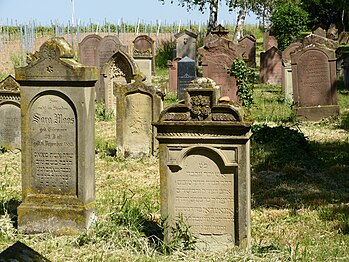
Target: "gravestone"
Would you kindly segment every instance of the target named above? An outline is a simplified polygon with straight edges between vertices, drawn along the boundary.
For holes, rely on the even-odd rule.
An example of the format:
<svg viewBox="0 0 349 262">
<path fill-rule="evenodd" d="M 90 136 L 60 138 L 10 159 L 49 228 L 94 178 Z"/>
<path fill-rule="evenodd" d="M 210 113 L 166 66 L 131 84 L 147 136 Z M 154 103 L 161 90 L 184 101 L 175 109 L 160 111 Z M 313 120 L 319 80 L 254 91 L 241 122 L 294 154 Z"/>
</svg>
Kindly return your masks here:
<svg viewBox="0 0 349 262">
<path fill-rule="evenodd" d="M 81 64 L 84 64 L 90 66 L 97 66 L 96 55 L 96 51 L 99 44 L 102 38 L 98 35 L 94 34 L 90 34 L 85 37 L 79 44 L 79 60 Z"/>
<path fill-rule="evenodd" d="M 94 176 L 94 159 L 95 154 L 94 143 L 94 85 L 99 73 L 96 68 L 82 65 L 74 60 L 74 50 L 62 37 L 49 39 L 41 46 L 38 54 L 38 58 L 26 66 L 15 68 L 15 76 L 20 85 L 21 91 L 22 163 L 22 202 L 18 209 L 18 228 L 25 233 L 33 233 L 48 232 L 59 235 L 64 234 L 79 234 L 87 229 L 94 220 L 95 181 Z"/>
<path fill-rule="evenodd" d="M 335 26 L 331 26 L 327 31 L 326 36 L 327 38 L 335 41 L 338 40 L 338 30 Z"/>
<path fill-rule="evenodd" d="M 114 88 L 114 83 L 118 83 L 120 85 L 126 84 L 131 82 L 136 74 L 139 70 L 137 65 L 133 58 L 126 53 L 121 50 L 117 50 L 109 60 L 104 65 L 101 70 L 100 74 L 103 78 L 101 89 L 104 89 L 105 98 L 104 99 L 106 108 L 111 110 L 116 111 L 116 102 L 113 90 Z"/>
<path fill-rule="evenodd" d="M 117 150 L 120 155 L 124 157 L 128 157 L 137 158 L 143 156 L 151 155 L 156 153 L 158 149 L 158 144 L 155 138 L 156 136 L 156 131 L 154 127 L 152 127 L 152 122 L 158 120 L 161 111 L 163 106 L 163 93 L 158 89 L 143 82 L 142 81 L 142 75 L 137 75 L 133 83 L 125 85 L 119 85 L 115 83 L 115 92 L 117 104 L 116 125 L 116 132 Z"/>
<path fill-rule="evenodd" d="M 340 45 L 348 45 L 349 43 L 349 32 L 342 31 L 344 32 L 341 32 L 338 38 L 338 41 Z"/>
<path fill-rule="evenodd" d="M 251 35 L 248 35 L 239 40 L 239 44 L 244 48 L 244 52 L 243 52 L 242 56 L 247 66 L 254 68 L 256 67 L 256 39 L 255 37 Z"/>
<path fill-rule="evenodd" d="M 20 99 L 19 83 L 10 75 L 0 82 L 0 146 L 10 149 L 21 149 L 21 122 Z"/>
<path fill-rule="evenodd" d="M 293 101 L 293 91 L 292 76 L 291 57 L 291 53 L 295 52 L 299 47 L 300 49 L 301 43 L 299 42 L 295 42 L 291 44 L 282 52 L 282 89 L 285 95 L 285 97 L 289 102 Z"/>
<path fill-rule="evenodd" d="M 96 50 L 96 60 L 97 64 L 96 65 L 101 74 L 102 68 L 118 50 L 120 50 L 127 54 L 127 50 L 125 46 L 123 46 L 119 39 L 115 36 L 109 35 L 101 39 L 98 46 Z M 97 82 L 95 87 L 96 89 L 96 100 L 100 102 L 105 102 L 105 86 L 104 79 L 103 75 L 100 74 Z"/>
<path fill-rule="evenodd" d="M 264 83 L 277 85 L 281 85 L 282 81 L 282 66 L 281 51 L 280 51 L 274 46 L 265 52 L 261 52 L 260 57 L 260 74 L 261 82 Z"/>
<path fill-rule="evenodd" d="M 183 94 L 184 90 L 188 87 L 189 83 L 196 78 L 196 68 L 195 61 L 190 58 L 186 56 L 178 62 L 178 66 L 177 79 L 178 77 L 177 84 L 178 82 L 177 91 L 177 96 L 179 99 L 183 99 Z"/>
<path fill-rule="evenodd" d="M 16 242 L 16 243 L 9 247 L 7 249 L 0 253 L 0 262 L 48 262 L 50 261 L 31 248 L 19 241 Z"/>
<path fill-rule="evenodd" d="M 208 86 L 200 88 L 194 83 L 185 90 L 185 103 L 172 106 L 162 111 L 158 122 L 154 123 L 157 129 L 157 138 L 159 142 L 160 174 L 161 214 L 168 221 L 170 228 L 182 218 L 191 232 L 197 239 L 198 248 L 217 249 L 233 245 L 249 248 L 251 243 L 250 214 L 250 149 L 251 123 L 245 122 L 241 108 L 233 106 L 228 102 L 218 102 L 217 89 Z M 170 229 L 165 232 L 165 241 L 171 241 L 172 233 Z"/>
<path fill-rule="evenodd" d="M 240 46 L 235 44 L 230 40 L 228 38 L 228 31 L 223 27 L 219 24 L 212 33 L 205 38 L 203 47 L 199 48 L 199 53 L 202 57 L 202 64 L 203 76 L 213 79 L 221 88 L 221 92 L 222 96 L 227 96 L 234 101 L 238 101 L 237 90 L 237 86 L 235 77 L 229 75 L 228 70 L 232 66 L 234 59 L 242 59 L 243 48 Z"/>
<path fill-rule="evenodd" d="M 313 45 L 304 46 L 297 52 L 291 54 L 292 68 L 292 74 L 295 109 L 296 115 L 298 119 L 316 121 L 326 117 L 339 115 L 339 108 L 337 103 L 336 80 L 336 60 L 335 51 L 331 49 L 317 47 Z"/>
<path fill-rule="evenodd" d="M 176 58 L 172 60 L 168 60 L 167 66 L 169 71 L 169 92 L 175 93 L 177 92 L 178 80 L 178 62 L 182 59 L 180 58 Z"/>
<path fill-rule="evenodd" d="M 193 60 L 196 61 L 196 44 L 197 34 L 188 30 L 184 30 L 174 35 L 176 36 L 175 37 L 176 41 L 176 57 L 183 58 L 187 56 Z"/>
<path fill-rule="evenodd" d="M 133 47 L 133 57 L 138 66 L 140 71 L 146 78 L 146 82 L 150 84 L 151 84 L 152 80 L 152 75 L 154 75 L 155 69 L 154 64 L 155 66 L 155 57 L 154 42 L 151 37 L 150 37 L 146 35 L 141 35 L 137 37 L 136 37 L 134 41 L 133 42 L 134 46 Z"/>
<path fill-rule="evenodd" d="M 343 76 L 344 86 L 347 90 L 349 87 L 349 47 L 346 47 L 341 53 L 341 57 L 343 61 L 343 66 L 342 64 L 343 70 Z"/>
<path fill-rule="evenodd" d="M 277 49 L 278 45 L 277 40 L 275 37 L 276 36 L 271 35 L 271 33 L 270 31 L 266 31 L 265 33 L 264 31 L 263 40 L 263 47 L 265 51 L 266 49 L 266 51 L 272 48 L 272 47 L 276 47 Z"/>
<path fill-rule="evenodd" d="M 322 37 L 326 37 L 326 30 L 319 26 L 319 27 L 316 28 L 313 32 L 313 34 L 315 34 Z"/>
</svg>

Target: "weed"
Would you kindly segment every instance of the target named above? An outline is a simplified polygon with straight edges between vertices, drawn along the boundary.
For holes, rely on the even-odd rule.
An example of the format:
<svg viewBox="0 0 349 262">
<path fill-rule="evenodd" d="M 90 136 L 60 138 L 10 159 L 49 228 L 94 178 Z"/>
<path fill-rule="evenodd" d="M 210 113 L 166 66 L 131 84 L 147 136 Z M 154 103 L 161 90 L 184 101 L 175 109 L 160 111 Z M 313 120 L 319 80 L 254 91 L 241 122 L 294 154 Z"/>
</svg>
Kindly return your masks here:
<svg viewBox="0 0 349 262">
<path fill-rule="evenodd" d="M 96 103 L 95 110 L 95 120 L 98 121 L 110 121 L 114 119 L 114 114 L 113 110 L 109 109 L 106 109 L 105 105 L 102 103 Z"/>
<path fill-rule="evenodd" d="M 161 42 L 157 51 L 157 52 L 155 60 L 156 62 L 156 66 L 162 68 L 167 68 L 167 64 L 168 60 L 172 60 L 173 56 L 173 51 L 175 48 L 175 42 L 173 41 L 166 40 Z"/>
<path fill-rule="evenodd" d="M 168 93 L 167 93 L 164 100 L 164 105 L 166 106 L 170 106 L 168 105 L 174 104 L 179 102 L 179 98 L 178 100 L 177 95 L 178 94 L 170 92 Z"/>
</svg>

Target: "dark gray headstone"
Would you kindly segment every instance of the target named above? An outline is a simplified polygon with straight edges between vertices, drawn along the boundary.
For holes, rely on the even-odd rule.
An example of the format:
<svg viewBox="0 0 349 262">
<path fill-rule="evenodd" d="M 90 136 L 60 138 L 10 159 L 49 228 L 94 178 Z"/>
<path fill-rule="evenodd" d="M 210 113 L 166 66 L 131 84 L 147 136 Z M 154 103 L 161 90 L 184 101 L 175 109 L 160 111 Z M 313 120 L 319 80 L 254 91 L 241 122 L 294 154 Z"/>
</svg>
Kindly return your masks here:
<svg viewBox="0 0 349 262">
<path fill-rule="evenodd" d="M 16 242 L 16 243 L 9 247 L 7 249 L 0 253 L 0 262 L 14 262 L 18 261 L 25 262 L 33 262 L 31 261 L 40 262 L 49 262 L 49 260 L 45 258 L 37 252 L 19 241 Z"/>
<path fill-rule="evenodd" d="M 179 99 L 183 99 L 183 95 L 184 89 L 188 87 L 189 83 L 196 78 L 196 72 L 195 61 L 192 59 L 186 56 L 178 62 L 178 70 L 177 75 L 178 79 L 177 84 L 177 95 Z"/>
</svg>

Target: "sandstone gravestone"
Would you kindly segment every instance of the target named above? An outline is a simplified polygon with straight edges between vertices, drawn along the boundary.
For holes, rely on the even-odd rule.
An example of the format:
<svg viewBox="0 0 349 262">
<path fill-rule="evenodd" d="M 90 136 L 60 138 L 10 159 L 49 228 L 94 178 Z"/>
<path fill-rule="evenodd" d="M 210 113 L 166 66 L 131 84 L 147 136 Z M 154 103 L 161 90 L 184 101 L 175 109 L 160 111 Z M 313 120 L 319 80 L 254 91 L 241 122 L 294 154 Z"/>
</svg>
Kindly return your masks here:
<svg viewBox="0 0 349 262">
<path fill-rule="evenodd" d="M 227 70 L 231 67 L 232 64 L 235 59 L 242 59 L 243 48 L 240 46 L 235 44 L 227 38 L 228 31 L 224 29 L 220 24 L 212 33 L 205 38 L 204 42 L 204 46 L 199 49 L 199 52 L 202 57 L 202 64 L 203 76 L 213 79 L 221 88 L 221 92 L 222 96 L 227 96 L 234 101 L 238 101 L 236 79 L 232 76 L 229 75 Z"/>
<path fill-rule="evenodd" d="M 85 37 L 79 44 L 79 60 L 81 64 L 84 64 L 90 66 L 97 66 L 96 55 L 96 51 L 99 44 L 102 38 L 98 35 L 94 34 L 90 34 Z"/>
<path fill-rule="evenodd" d="M 175 35 L 176 43 L 176 57 L 183 58 L 187 56 L 193 60 L 196 61 L 196 44 L 197 34 L 194 33 L 188 30 L 183 30 Z"/>
<path fill-rule="evenodd" d="M 285 97 L 289 102 L 293 101 L 293 91 L 292 76 L 291 57 L 291 53 L 295 52 L 299 47 L 300 49 L 301 43 L 299 42 L 295 42 L 291 44 L 282 52 L 282 89 L 285 95 Z"/>
<path fill-rule="evenodd" d="M 21 123 L 20 100 L 20 96 L 19 85 L 15 79 L 10 75 L 0 82 L 0 146 L 11 149 L 15 148 L 20 149 L 21 147 Z"/>
<path fill-rule="evenodd" d="M 332 40 L 336 40 L 334 41 L 338 40 L 338 30 L 339 29 L 335 28 L 335 26 L 330 27 L 327 31 L 326 36 L 326 37 Z"/>
<path fill-rule="evenodd" d="M 263 51 L 260 55 L 260 74 L 261 82 L 264 83 L 272 84 L 277 85 L 281 85 L 282 81 L 282 66 L 281 51 L 279 51 L 275 46 L 264 52 Z"/>
<path fill-rule="evenodd" d="M 159 121 L 154 124 L 157 128 L 157 138 L 159 142 L 161 209 L 161 215 L 166 218 L 171 227 L 181 216 L 189 227 L 189 231 L 198 239 L 198 246 L 202 247 L 207 245 L 208 249 L 222 248 L 231 244 L 239 245 L 243 247 L 250 247 L 251 242 L 250 221 L 250 149 L 251 123 L 245 122 L 240 108 L 235 107 L 227 103 L 219 103 L 215 88 L 208 86 L 200 89 L 193 84 L 185 90 L 185 103 L 169 107 L 161 113 Z M 170 229 L 165 236 L 166 242 L 172 238 Z"/>
<path fill-rule="evenodd" d="M 169 92 L 175 93 L 177 92 L 178 80 L 178 62 L 182 59 L 180 58 L 176 58 L 171 61 L 172 60 L 168 60 L 167 66 L 169 71 Z"/>
<path fill-rule="evenodd" d="M 340 45 L 348 45 L 349 43 L 349 32 L 342 31 L 344 32 L 341 32 L 338 38 L 338 41 Z"/>
<path fill-rule="evenodd" d="M 31 248 L 24 244 L 19 241 L 16 242 L 16 243 L 9 247 L 7 249 L 0 253 L 0 262 L 48 262 L 50 261 Z"/>
<path fill-rule="evenodd" d="M 263 36 L 263 47 L 265 51 L 266 49 L 266 51 L 273 47 L 276 47 L 277 49 L 278 45 L 277 41 L 275 37 L 276 36 L 271 35 L 270 31 L 266 31 Z"/>
<path fill-rule="evenodd" d="M 178 62 L 178 66 L 177 77 L 178 77 L 177 84 L 178 82 L 177 91 L 177 96 L 179 99 L 183 99 L 183 94 L 184 90 L 188 87 L 189 83 L 196 78 L 196 68 L 195 61 L 190 58 L 186 56 Z"/>
<path fill-rule="evenodd" d="M 137 37 L 136 37 L 134 41 L 133 42 L 134 46 L 133 47 L 133 57 L 138 66 L 140 71 L 146 78 L 146 82 L 150 84 L 151 84 L 152 80 L 152 75 L 154 74 L 155 70 L 155 57 L 154 42 L 151 37 L 150 37 L 146 35 L 141 35 Z"/>
<path fill-rule="evenodd" d="M 127 53 L 127 50 L 125 46 L 123 46 L 119 39 L 115 36 L 109 35 L 101 39 L 98 46 L 96 50 L 96 65 L 101 74 L 101 72 L 102 68 L 119 49 L 125 53 Z M 96 97 L 97 101 L 104 102 L 105 102 L 105 86 L 104 79 L 103 75 L 100 74 L 98 80 L 96 84 Z"/>
<path fill-rule="evenodd" d="M 313 34 L 314 34 L 318 35 L 322 37 L 326 37 L 326 30 L 321 27 L 317 27 L 313 32 Z"/>
<path fill-rule="evenodd" d="M 142 82 L 142 76 L 137 75 L 134 83 L 120 86 L 120 85 L 115 84 L 115 92 L 117 104 L 116 127 L 116 132 L 117 150 L 120 155 L 126 157 L 130 156 L 134 158 L 154 154 L 158 149 L 158 144 L 155 138 L 156 136 L 156 131 L 154 127 L 152 127 L 152 122 L 158 120 L 161 111 L 163 106 L 163 93 L 158 89 Z"/>
<path fill-rule="evenodd" d="M 104 85 L 99 88 L 104 89 L 105 98 L 104 99 L 106 108 L 116 111 L 116 102 L 113 90 L 114 88 L 114 83 L 118 83 L 120 85 L 126 84 L 131 82 L 136 74 L 139 70 L 137 65 L 133 58 L 126 53 L 121 50 L 117 50 L 109 60 L 104 65 L 101 70 L 100 75 L 103 76 L 103 80 L 101 83 Z"/>
<path fill-rule="evenodd" d="M 78 234 L 87 229 L 94 219 L 95 182 L 94 177 L 94 85 L 98 75 L 97 68 L 85 66 L 73 60 L 74 51 L 64 38 L 52 38 L 44 43 L 40 48 L 38 59 L 23 67 L 15 68 L 15 76 L 21 87 L 22 165 L 22 202 L 18 209 L 18 229 L 26 233 L 49 232 L 55 234 Z"/>
<path fill-rule="evenodd" d="M 292 68 L 293 88 L 296 117 L 303 120 L 317 121 L 326 117 L 338 115 L 339 111 L 339 108 L 337 104 L 336 81 L 336 60 L 335 51 L 331 49 L 318 47 L 311 45 L 304 47 L 297 52 L 291 54 Z"/>
<path fill-rule="evenodd" d="M 244 51 L 242 55 L 244 60 L 247 65 L 248 66 L 254 68 L 256 67 L 256 39 L 255 37 L 251 35 L 246 35 L 248 36 L 244 36 L 243 38 L 239 40 L 239 44 L 244 48 Z"/>
</svg>

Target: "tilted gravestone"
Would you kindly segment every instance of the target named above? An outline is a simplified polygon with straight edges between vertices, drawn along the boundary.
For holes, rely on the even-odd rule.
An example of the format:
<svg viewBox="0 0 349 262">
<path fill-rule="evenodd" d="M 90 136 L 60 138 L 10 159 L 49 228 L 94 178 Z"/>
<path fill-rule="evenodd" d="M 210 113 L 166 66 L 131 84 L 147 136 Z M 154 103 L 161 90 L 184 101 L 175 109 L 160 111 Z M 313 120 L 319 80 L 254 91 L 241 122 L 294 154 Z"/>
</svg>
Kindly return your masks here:
<svg viewBox="0 0 349 262">
<path fill-rule="evenodd" d="M 152 75 L 154 74 L 155 70 L 155 57 L 154 42 L 151 37 L 150 37 L 146 35 L 141 35 L 137 37 L 136 37 L 134 41 L 133 42 L 134 46 L 133 47 L 133 57 L 138 66 L 140 71 L 146 78 L 146 82 L 150 84 L 151 84 L 152 80 Z"/>
<path fill-rule="evenodd" d="M 18 262 L 16 261 L 25 262 L 51 262 L 33 249 L 24 244 L 19 241 L 18 241 L 12 245 L 2 252 L 0 254 L 0 262 Z"/>
<path fill-rule="evenodd" d="M 182 218 L 188 226 L 190 231 L 198 240 L 197 246 L 202 247 L 206 245 L 210 250 L 233 244 L 243 247 L 250 247 L 251 242 L 250 215 L 250 149 L 251 123 L 244 121 L 241 108 L 235 107 L 228 103 L 218 102 L 217 89 L 211 87 L 209 83 L 200 89 L 194 82 L 185 90 L 185 103 L 171 106 L 162 111 L 159 121 L 153 124 L 157 127 L 157 138 L 159 142 L 161 206 L 161 215 L 168 220 L 169 228 Z M 173 232 L 169 229 L 165 234 L 165 240 L 170 242 Z"/>
<path fill-rule="evenodd" d="M 127 49 L 116 36 L 108 35 L 101 39 L 98 46 L 96 50 L 96 65 L 99 71 L 100 72 L 98 81 L 96 83 L 96 100 L 101 102 L 105 102 L 105 86 L 104 79 L 103 75 L 101 75 L 102 68 L 111 58 L 118 50 L 124 51 L 122 52 L 127 53 Z"/>
<path fill-rule="evenodd" d="M 277 85 L 281 85 L 282 81 L 282 66 L 281 51 L 279 51 L 274 45 L 273 47 L 266 51 L 267 52 L 262 52 L 260 55 L 260 78 L 262 83 L 265 83 Z"/>
<path fill-rule="evenodd" d="M 338 115 L 339 109 L 337 102 L 336 81 L 336 61 L 335 50 L 318 46 L 310 45 L 304 46 L 297 52 L 291 54 L 292 68 L 293 92 L 295 107 L 294 106 L 297 118 L 304 120 L 317 121 L 326 117 Z"/>
<path fill-rule="evenodd" d="M 242 56 L 247 66 L 254 68 L 256 67 L 256 39 L 255 37 L 251 35 L 248 35 L 239 40 L 239 45 L 241 45 L 244 49 Z"/>
<path fill-rule="evenodd" d="M 182 59 L 180 58 L 176 58 L 172 60 L 168 60 L 167 66 L 169 71 L 169 92 L 175 93 L 177 92 L 178 80 L 178 62 Z"/>
<path fill-rule="evenodd" d="M 125 157 L 129 156 L 135 158 L 147 155 L 151 155 L 158 151 L 158 144 L 156 138 L 156 131 L 154 127 L 152 127 L 152 122 L 158 120 L 161 111 L 163 107 L 163 95 L 160 90 L 143 82 L 142 81 L 142 75 L 137 75 L 134 83 L 123 85 L 119 85 L 115 83 L 115 92 L 117 104 L 116 127 L 116 132 L 117 150 L 120 155 Z"/>
<path fill-rule="evenodd" d="M 186 56 L 178 62 L 177 67 L 178 67 L 177 76 L 177 85 L 178 83 L 177 90 L 177 96 L 179 99 L 183 99 L 183 94 L 184 90 L 188 87 L 189 83 L 196 78 L 196 68 L 195 61 L 190 58 Z"/>
<path fill-rule="evenodd" d="M 237 90 L 237 86 L 235 77 L 228 75 L 228 69 L 232 66 L 234 59 L 242 59 L 243 48 L 229 40 L 227 36 L 228 35 L 228 31 L 224 29 L 220 24 L 212 32 L 212 33 L 205 38 L 203 47 L 199 48 L 199 53 L 202 57 L 202 64 L 203 76 L 213 79 L 221 89 L 222 96 L 227 96 L 234 101 L 238 101 Z"/>
<path fill-rule="evenodd" d="M 285 97 L 289 102 L 293 101 L 293 91 L 292 76 L 291 57 L 291 53 L 295 52 L 301 45 L 301 43 L 299 42 L 295 42 L 291 44 L 282 52 L 282 89 L 285 95 Z"/>
<path fill-rule="evenodd" d="M 26 233 L 50 232 L 54 234 L 78 234 L 88 228 L 94 218 L 95 205 L 94 152 L 94 85 L 98 76 L 97 68 L 82 65 L 74 60 L 74 51 L 64 38 L 52 38 L 42 45 L 38 54 L 38 59 L 33 61 L 24 67 L 15 68 L 15 76 L 20 85 L 21 91 L 21 101 L 22 153 L 22 202 L 18 209 L 18 229 Z"/>
<path fill-rule="evenodd" d="M 263 36 L 263 47 L 265 51 L 269 50 L 270 48 L 275 47 L 277 48 L 278 47 L 277 38 L 276 40 L 275 36 L 271 35 L 271 33 L 270 31 L 266 31 Z"/>
<path fill-rule="evenodd" d="M 315 34 L 322 37 L 326 37 L 326 30 L 319 26 L 319 27 L 316 28 L 313 32 L 313 34 Z"/>
<path fill-rule="evenodd" d="M 197 34 L 188 30 L 183 30 L 175 35 L 176 43 L 176 57 L 183 58 L 187 56 L 193 60 L 196 61 L 196 48 L 197 50 L 196 44 Z"/>
<path fill-rule="evenodd" d="M 139 68 L 133 58 L 126 53 L 121 50 L 117 50 L 112 56 L 104 65 L 101 70 L 100 75 L 103 76 L 103 86 L 105 97 L 104 99 L 106 108 L 116 111 L 116 102 L 113 90 L 114 88 L 114 83 L 118 83 L 120 85 L 131 83 L 135 76 L 139 72 Z"/>
<path fill-rule="evenodd" d="M 2 146 L 11 149 L 15 148 L 20 149 L 21 147 L 21 123 L 20 100 L 20 96 L 19 85 L 15 79 L 10 75 L 0 82 L 0 146 Z"/>
<path fill-rule="evenodd" d="M 80 63 L 85 65 L 92 66 L 97 66 L 96 55 L 96 51 L 99 44 L 102 38 L 98 35 L 94 34 L 90 34 L 85 37 L 79 44 L 79 59 Z"/>
<path fill-rule="evenodd" d="M 344 32 L 341 32 L 338 38 L 338 41 L 340 45 L 348 45 L 349 43 L 349 32 L 342 31 Z"/>
</svg>

